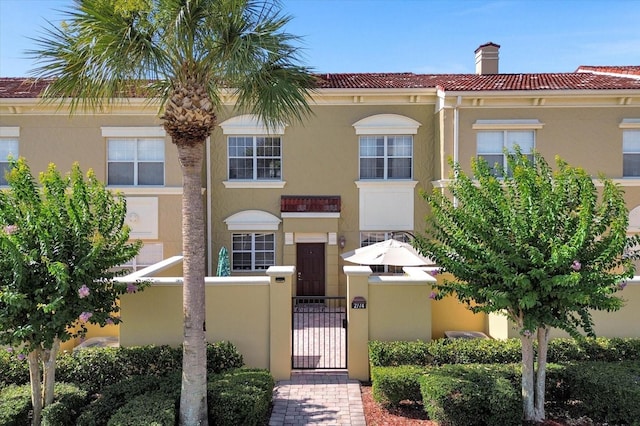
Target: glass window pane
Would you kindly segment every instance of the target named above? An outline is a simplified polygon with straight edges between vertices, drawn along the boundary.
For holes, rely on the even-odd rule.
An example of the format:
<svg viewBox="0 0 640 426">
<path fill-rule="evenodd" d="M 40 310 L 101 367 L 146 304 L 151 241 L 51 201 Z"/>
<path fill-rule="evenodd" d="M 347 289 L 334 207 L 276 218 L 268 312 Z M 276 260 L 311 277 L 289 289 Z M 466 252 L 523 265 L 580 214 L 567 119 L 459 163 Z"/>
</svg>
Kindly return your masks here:
<svg viewBox="0 0 640 426">
<path fill-rule="evenodd" d="M 19 154 L 18 151 L 18 140 L 12 139 L 0 139 L 0 160 L 3 161 L 10 157 L 17 159 Z"/>
<path fill-rule="evenodd" d="M 153 162 L 142 162 L 138 164 L 138 185 L 164 185 L 164 163 L 160 162 L 155 163 Z"/>
<path fill-rule="evenodd" d="M 531 130 L 527 131 L 507 131 L 507 142 L 506 146 L 511 153 L 513 151 L 515 146 L 518 145 L 522 153 L 529 153 L 533 151 L 534 145 L 534 131 Z"/>
<path fill-rule="evenodd" d="M 7 162 L 0 162 L 0 185 L 3 186 L 9 185 L 6 179 L 6 174 L 10 169 L 10 164 Z"/>
<path fill-rule="evenodd" d="M 500 131 L 482 131 L 477 133 L 477 154 L 495 154 L 503 152 L 503 144 L 504 132 Z"/>
<path fill-rule="evenodd" d="M 640 154 L 623 154 L 623 177 L 631 177 L 640 176 Z"/>
<path fill-rule="evenodd" d="M 134 185 L 134 162 L 109 162 L 108 165 L 108 185 Z"/>
<path fill-rule="evenodd" d="M 394 136 L 392 137 L 388 137 L 388 156 L 393 157 L 412 157 L 412 136 Z"/>
<path fill-rule="evenodd" d="M 258 159 L 257 164 L 257 179 L 279 179 L 281 175 L 280 170 L 280 160 L 268 159 Z"/>
<path fill-rule="evenodd" d="M 229 179 L 241 179 L 245 180 L 249 179 L 253 179 L 253 163 L 252 159 L 231 158 L 229 161 Z"/>
<path fill-rule="evenodd" d="M 502 175 L 500 168 L 504 167 L 504 155 L 488 155 L 478 155 L 479 158 L 484 158 L 488 164 L 493 170 L 494 176 L 501 177 Z"/>
<path fill-rule="evenodd" d="M 640 130 L 623 130 L 623 153 L 640 153 Z"/>
<path fill-rule="evenodd" d="M 384 137 L 364 136 L 360 136 L 360 157 L 380 157 L 384 156 Z"/>
<path fill-rule="evenodd" d="M 411 179 L 411 158 L 389 158 L 389 164 L 388 179 Z"/>
<path fill-rule="evenodd" d="M 253 157 L 253 137 L 229 137 L 229 157 Z"/>
<path fill-rule="evenodd" d="M 138 139 L 138 161 L 164 161 L 164 140 L 160 139 Z"/>
<path fill-rule="evenodd" d="M 127 139 L 110 139 L 108 143 L 108 161 L 134 161 L 136 154 L 136 144 L 135 140 Z"/>
<path fill-rule="evenodd" d="M 384 158 L 362 158 L 360 161 L 360 179 L 384 179 Z"/>
</svg>

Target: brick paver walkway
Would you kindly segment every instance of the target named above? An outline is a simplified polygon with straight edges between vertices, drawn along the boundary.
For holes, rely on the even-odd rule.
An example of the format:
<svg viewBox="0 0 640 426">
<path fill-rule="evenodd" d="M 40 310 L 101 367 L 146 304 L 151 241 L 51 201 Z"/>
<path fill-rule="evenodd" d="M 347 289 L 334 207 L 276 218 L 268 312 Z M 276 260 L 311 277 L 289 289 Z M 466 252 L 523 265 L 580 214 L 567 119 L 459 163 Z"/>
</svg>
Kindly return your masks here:
<svg viewBox="0 0 640 426">
<path fill-rule="evenodd" d="M 356 380 L 349 380 L 346 372 L 338 371 L 293 371 L 290 380 L 279 381 L 274 389 L 272 414 L 270 419 L 269 426 L 276 426 L 287 425 L 291 426 L 312 425 L 353 425 L 366 426 L 360 388 L 360 383 Z"/>
</svg>

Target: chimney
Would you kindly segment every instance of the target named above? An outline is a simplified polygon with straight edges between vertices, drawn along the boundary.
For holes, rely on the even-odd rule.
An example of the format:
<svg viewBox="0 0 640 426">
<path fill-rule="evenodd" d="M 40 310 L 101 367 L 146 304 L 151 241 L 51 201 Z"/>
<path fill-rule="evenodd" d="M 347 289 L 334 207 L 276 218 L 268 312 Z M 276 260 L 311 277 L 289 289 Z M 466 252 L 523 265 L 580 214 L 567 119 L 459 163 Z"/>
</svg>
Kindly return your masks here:
<svg viewBox="0 0 640 426">
<path fill-rule="evenodd" d="M 476 73 L 480 75 L 489 74 L 498 74 L 499 54 L 499 45 L 492 42 L 489 42 L 478 47 L 475 51 Z"/>
</svg>

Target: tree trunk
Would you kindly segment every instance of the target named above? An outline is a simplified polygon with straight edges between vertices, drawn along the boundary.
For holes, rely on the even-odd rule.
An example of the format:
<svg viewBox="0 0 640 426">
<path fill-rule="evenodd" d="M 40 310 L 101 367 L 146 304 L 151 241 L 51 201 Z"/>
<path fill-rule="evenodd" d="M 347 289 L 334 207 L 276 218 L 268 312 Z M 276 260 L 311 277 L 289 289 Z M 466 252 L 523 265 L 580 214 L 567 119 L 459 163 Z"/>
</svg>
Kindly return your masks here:
<svg viewBox="0 0 640 426">
<path fill-rule="evenodd" d="M 533 338 L 530 334 L 521 334 L 522 352 L 522 380 L 521 387 L 523 402 L 523 413 L 525 421 L 532 421 L 535 417 L 535 407 L 534 403 L 535 399 L 534 382 L 534 361 Z"/>
<path fill-rule="evenodd" d="M 41 414 L 43 406 L 42 391 L 40 369 L 41 349 L 36 349 L 28 354 L 28 359 L 30 379 L 32 408 L 33 415 L 32 416 L 32 426 L 38 426 L 41 424 Z"/>
<path fill-rule="evenodd" d="M 549 328 L 545 327 L 540 327 L 537 332 L 538 346 L 538 360 L 536 380 L 535 411 L 534 420 L 538 422 L 544 420 L 546 416 L 544 407 L 545 401 L 546 367 L 547 363 L 548 339 L 549 333 Z"/>
<path fill-rule="evenodd" d="M 60 345 L 59 339 L 55 338 L 51 349 L 45 350 L 43 353 L 43 363 L 44 367 L 43 376 L 43 393 L 44 399 L 43 407 L 45 407 L 53 402 L 54 396 L 55 381 L 56 359 Z"/>
<path fill-rule="evenodd" d="M 184 259 L 183 264 L 183 309 L 184 321 L 183 366 L 180 408 L 180 424 L 186 426 L 207 425 L 206 370 L 205 296 L 205 238 L 203 233 L 205 228 L 202 195 L 202 168 L 204 141 L 194 144 L 173 140 L 176 144 L 183 175 L 182 226 Z"/>
</svg>

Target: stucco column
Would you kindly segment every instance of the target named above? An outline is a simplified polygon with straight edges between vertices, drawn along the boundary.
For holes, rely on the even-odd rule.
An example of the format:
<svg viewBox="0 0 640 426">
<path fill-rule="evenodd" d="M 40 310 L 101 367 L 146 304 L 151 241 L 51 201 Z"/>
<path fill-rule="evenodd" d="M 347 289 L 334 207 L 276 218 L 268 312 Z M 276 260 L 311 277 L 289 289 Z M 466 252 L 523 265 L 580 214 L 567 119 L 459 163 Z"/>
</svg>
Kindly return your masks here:
<svg viewBox="0 0 640 426">
<path fill-rule="evenodd" d="M 295 266 L 271 266 L 266 272 L 270 279 L 270 328 L 270 342 L 269 359 L 270 371 L 275 380 L 289 380 L 291 376 L 291 344 L 292 340 L 291 319 L 292 312 L 291 310 L 292 278 L 295 273 Z"/>
<path fill-rule="evenodd" d="M 369 368 L 368 351 L 369 329 L 369 307 L 368 303 L 369 295 L 369 284 L 368 279 L 372 272 L 371 268 L 367 266 L 344 266 L 344 271 L 347 276 L 347 346 L 348 350 L 347 355 L 347 359 L 348 375 L 350 379 L 354 379 L 362 381 L 369 381 Z M 356 303 L 354 306 L 354 298 Z"/>
</svg>

